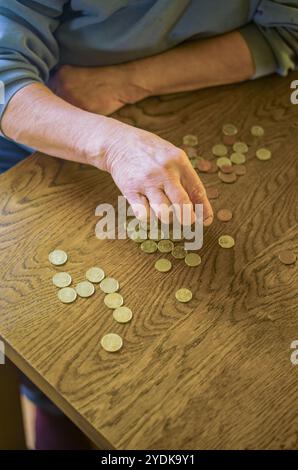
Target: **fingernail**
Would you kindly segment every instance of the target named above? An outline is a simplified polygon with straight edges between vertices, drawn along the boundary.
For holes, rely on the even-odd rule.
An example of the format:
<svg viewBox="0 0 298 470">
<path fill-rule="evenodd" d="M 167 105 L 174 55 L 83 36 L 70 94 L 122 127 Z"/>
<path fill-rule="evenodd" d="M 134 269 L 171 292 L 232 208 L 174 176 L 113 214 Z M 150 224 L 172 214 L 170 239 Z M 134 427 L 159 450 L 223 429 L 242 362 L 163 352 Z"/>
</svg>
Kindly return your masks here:
<svg viewBox="0 0 298 470">
<path fill-rule="evenodd" d="M 210 226 L 212 224 L 213 220 L 213 216 L 211 215 L 209 216 L 205 219 L 203 221 L 203 225 L 206 226 Z"/>
</svg>

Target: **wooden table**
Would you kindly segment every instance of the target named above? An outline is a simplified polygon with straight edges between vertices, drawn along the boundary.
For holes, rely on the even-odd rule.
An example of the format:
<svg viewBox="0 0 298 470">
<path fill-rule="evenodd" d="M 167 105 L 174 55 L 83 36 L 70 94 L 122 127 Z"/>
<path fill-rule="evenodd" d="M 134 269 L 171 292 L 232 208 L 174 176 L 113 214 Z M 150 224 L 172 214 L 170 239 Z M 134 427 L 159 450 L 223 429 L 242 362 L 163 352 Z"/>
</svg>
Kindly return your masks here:
<svg viewBox="0 0 298 470">
<path fill-rule="evenodd" d="M 201 267 L 194 269 L 186 267 L 182 261 L 176 261 L 170 274 L 160 274 L 153 269 L 158 255 L 145 255 L 131 240 L 101 241 L 95 237 L 95 207 L 102 202 L 116 203 L 118 193 L 109 176 L 92 168 L 36 154 L 0 177 L 0 334 L 5 341 L 8 357 L 75 422 L 99 447 L 122 449 L 191 449 L 298 448 L 298 369 L 290 361 L 290 343 L 298 337 L 298 264 L 284 267 L 276 257 L 282 249 L 292 249 L 298 254 L 297 186 L 298 107 L 290 103 L 290 81 L 298 77 L 294 74 L 287 78 L 271 77 L 238 85 L 148 100 L 120 111 L 117 117 L 129 123 L 151 130 L 179 145 L 185 133 L 198 134 L 202 154 L 211 158 L 211 146 L 220 141 L 222 123 L 233 122 L 239 127 L 241 139 L 248 140 L 250 125 L 261 124 L 267 132 L 259 144 L 271 149 L 274 155 L 269 162 L 261 162 L 254 157 L 255 146 L 250 146 L 246 175 L 232 185 L 219 182 L 216 175 L 202 175 L 207 186 L 216 184 L 220 190 L 220 198 L 214 202 L 214 208 L 227 207 L 234 211 L 233 220 L 226 224 L 216 221 L 205 233 Z M 134 311 L 134 320 L 128 325 L 117 325 L 103 302 L 103 293 L 98 290 L 91 299 L 78 299 L 74 304 L 66 305 L 59 302 L 51 278 L 56 271 L 68 270 L 76 282 L 83 279 L 86 268 L 96 264 L 119 280 L 125 301 Z M 99 343 L 102 335 L 112 331 L 124 337 L 124 346 L 120 353 L 112 355 L 102 350 Z M 48 263 L 48 253 L 56 247 L 66 249 L 70 259 L 65 267 L 56 269 Z M 184 306 L 175 301 L 175 290 L 182 286 L 191 287 L 194 299 Z M 225 233 L 231 234 L 236 240 L 235 249 L 225 250 L 218 247 L 218 236 Z"/>
</svg>

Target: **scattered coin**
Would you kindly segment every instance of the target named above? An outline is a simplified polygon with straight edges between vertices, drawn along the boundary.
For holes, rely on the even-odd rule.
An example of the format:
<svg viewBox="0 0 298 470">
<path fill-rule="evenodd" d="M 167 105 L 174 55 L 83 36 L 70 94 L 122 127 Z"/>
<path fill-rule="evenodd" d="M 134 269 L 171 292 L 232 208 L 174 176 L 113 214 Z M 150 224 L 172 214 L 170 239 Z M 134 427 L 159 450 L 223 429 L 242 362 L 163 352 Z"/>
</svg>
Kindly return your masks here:
<svg viewBox="0 0 298 470">
<path fill-rule="evenodd" d="M 111 309 L 116 309 L 122 306 L 124 302 L 122 295 L 118 293 L 110 293 L 106 295 L 104 299 L 104 302 L 107 307 Z"/>
<path fill-rule="evenodd" d="M 222 131 L 224 135 L 231 136 L 236 135 L 238 132 L 238 130 L 236 126 L 228 123 L 229 124 L 224 124 L 222 128 Z"/>
<path fill-rule="evenodd" d="M 119 323 L 126 323 L 130 321 L 132 319 L 133 315 L 132 310 L 125 306 L 121 306 L 117 308 L 116 308 L 113 313 L 113 318 Z"/>
<path fill-rule="evenodd" d="M 160 240 L 157 245 L 159 252 L 164 253 L 171 253 L 174 247 L 174 243 L 170 240 Z"/>
<path fill-rule="evenodd" d="M 222 165 L 221 167 L 220 165 L 220 170 L 224 173 L 233 173 L 234 171 L 234 166 L 230 165 Z"/>
<path fill-rule="evenodd" d="M 243 165 L 237 165 L 237 164 L 233 166 L 233 170 L 236 175 L 238 176 L 242 176 L 246 174 L 246 167 Z M 221 169 L 222 171 L 222 168 Z"/>
<path fill-rule="evenodd" d="M 210 188 L 206 188 L 206 192 L 208 199 L 212 200 L 213 199 L 217 199 L 219 197 L 219 193 L 218 188 L 214 187 L 208 187 Z"/>
<path fill-rule="evenodd" d="M 278 256 L 280 261 L 284 264 L 287 265 L 293 264 L 296 262 L 296 258 L 297 258 L 294 252 L 287 250 L 280 252 Z"/>
<path fill-rule="evenodd" d="M 71 284 L 72 280 L 71 275 L 65 272 L 59 272 L 54 275 L 52 279 L 53 283 L 56 287 L 62 288 L 67 287 Z"/>
<path fill-rule="evenodd" d="M 183 246 L 179 245 L 178 245 L 173 248 L 172 253 L 173 257 L 177 259 L 184 259 L 187 254 L 187 252 Z"/>
<path fill-rule="evenodd" d="M 217 216 L 218 220 L 223 221 L 221 222 L 226 222 L 231 220 L 233 216 L 232 211 L 231 211 L 228 209 L 221 209 L 217 212 Z"/>
<path fill-rule="evenodd" d="M 117 280 L 113 278 L 108 278 L 110 277 L 103 279 L 100 284 L 100 289 L 105 293 L 113 293 L 119 290 L 119 284 Z"/>
<path fill-rule="evenodd" d="M 54 250 L 49 254 L 48 258 L 51 263 L 51 264 L 59 266 L 65 264 L 68 258 L 67 254 L 65 251 L 61 250 Z"/>
<path fill-rule="evenodd" d="M 241 153 L 235 152 L 231 154 L 230 159 L 232 163 L 240 165 L 241 164 L 245 163 L 246 159 L 245 155 L 244 155 Z"/>
<path fill-rule="evenodd" d="M 104 270 L 99 267 L 92 267 L 87 270 L 86 275 L 87 280 L 93 283 L 98 283 L 102 281 L 104 279 L 105 275 Z"/>
<path fill-rule="evenodd" d="M 237 179 L 237 177 L 235 173 L 226 174 L 220 171 L 219 170 L 218 175 L 219 178 L 222 182 L 227 183 L 234 183 Z"/>
<path fill-rule="evenodd" d="M 183 138 L 183 144 L 186 146 L 191 146 L 189 147 L 197 146 L 198 144 L 198 140 L 197 136 L 190 134 L 189 135 L 185 135 Z"/>
<path fill-rule="evenodd" d="M 155 269 L 160 272 L 167 272 L 171 270 L 172 266 L 171 260 L 170 262 L 169 260 L 162 258 L 164 259 L 157 260 L 155 264 Z"/>
<path fill-rule="evenodd" d="M 216 163 L 219 168 L 221 168 L 223 166 L 231 166 L 232 164 L 232 163 L 228 157 L 221 157 L 217 159 Z"/>
<path fill-rule="evenodd" d="M 208 171 L 209 174 L 217 173 L 218 169 L 217 165 L 215 161 L 211 161 L 210 163 L 211 165 L 209 170 Z"/>
<path fill-rule="evenodd" d="M 234 152 L 242 154 L 248 152 L 248 148 L 247 144 L 243 142 L 238 141 L 233 144 L 233 148 Z"/>
<path fill-rule="evenodd" d="M 177 290 L 175 294 L 176 299 L 180 302 L 184 303 L 189 302 L 192 298 L 192 293 L 189 289 L 185 288 L 180 288 L 182 289 Z"/>
<path fill-rule="evenodd" d="M 264 135 L 264 129 L 260 126 L 252 126 L 251 129 L 251 133 L 253 136 L 260 137 Z"/>
<path fill-rule="evenodd" d="M 87 281 L 83 281 L 79 283 L 78 283 L 75 289 L 76 289 L 77 294 L 81 297 L 85 298 L 89 297 L 93 295 L 95 291 L 95 287 L 94 286 L 91 282 Z"/>
<path fill-rule="evenodd" d="M 198 156 L 197 151 L 198 150 L 193 147 L 188 146 L 184 146 L 183 149 L 189 158 L 190 159 L 199 157 Z"/>
<path fill-rule="evenodd" d="M 64 303 L 71 303 L 75 301 L 77 297 L 77 293 L 76 293 L 75 289 L 74 289 L 70 287 L 66 287 L 61 289 L 60 289 L 57 294 L 60 301 Z"/>
<path fill-rule="evenodd" d="M 129 232 L 129 236 L 131 239 L 132 240 L 137 243 L 141 243 L 140 244 L 144 242 L 146 240 L 140 235 L 139 231 L 134 231 L 130 233 Z"/>
<path fill-rule="evenodd" d="M 261 148 L 256 151 L 256 155 L 258 159 L 263 161 L 268 160 L 271 158 L 271 151 L 269 149 L 263 148 Z"/>
<path fill-rule="evenodd" d="M 210 161 L 205 159 L 201 159 L 197 161 L 197 169 L 202 172 L 209 172 L 212 166 Z"/>
<path fill-rule="evenodd" d="M 223 144 L 217 144 L 212 147 L 212 153 L 217 157 L 223 157 L 227 155 L 228 151 L 227 147 Z"/>
<path fill-rule="evenodd" d="M 200 265 L 201 263 L 201 256 L 196 253 L 188 253 L 185 258 L 185 263 L 190 267 L 196 267 Z"/>
<path fill-rule="evenodd" d="M 117 334 L 111 333 L 110 334 L 106 334 L 101 340 L 101 345 L 104 350 L 108 352 L 116 352 L 121 349 L 123 345 L 123 341 L 121 337 Z"/>
<path fill-rule="evenodd" d="M 220 236 L 218 241 L 220 246 L 223 248 L 231 248 L 235 245 L 235 241 L 234 241 L 233 237 L 232 237 L 228 235 L 224 235 Z"/>
<path fill-rule="evenodd" d="M 148 254 L 151 254 L 157 251 L 157 245 L 155 241 L 151 240 L 147 240 L 143 242 L 142 241 L 141 247 L 142 251 L 143 251 Z"/>
</svg>

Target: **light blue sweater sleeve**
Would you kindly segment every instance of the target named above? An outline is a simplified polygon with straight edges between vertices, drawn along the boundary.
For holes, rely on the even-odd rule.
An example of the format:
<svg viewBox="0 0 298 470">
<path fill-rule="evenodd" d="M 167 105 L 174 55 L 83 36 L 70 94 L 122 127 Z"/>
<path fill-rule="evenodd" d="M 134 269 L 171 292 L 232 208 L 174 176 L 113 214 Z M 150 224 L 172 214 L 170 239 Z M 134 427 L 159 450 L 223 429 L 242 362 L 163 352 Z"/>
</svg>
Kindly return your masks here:
<svg viewBox="0 0 298 470">
<path fill-rule="evenodd" d="M 0 104 L 0 120 L 10 100 L 18 90 L 31 83 L 38 82 L 46 82 L 49 77 L 49 72 L 57 63 L 59 59 L 59 48 L 53 34 L 59 25 L 57 18 L 61 15 L 66 0 L 44 0 L 40 1 L 36 0 L 0 0 L 0 83 L 4 90 L 4 99 Z"/>
</svg>

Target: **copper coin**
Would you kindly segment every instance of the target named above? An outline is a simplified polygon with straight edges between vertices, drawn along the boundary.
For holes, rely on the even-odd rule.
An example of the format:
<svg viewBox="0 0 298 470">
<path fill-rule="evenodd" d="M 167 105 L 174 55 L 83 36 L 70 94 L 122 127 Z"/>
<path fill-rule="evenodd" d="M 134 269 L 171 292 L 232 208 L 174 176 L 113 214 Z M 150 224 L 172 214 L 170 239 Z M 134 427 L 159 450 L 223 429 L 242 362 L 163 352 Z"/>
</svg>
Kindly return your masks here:
<svg viewBox="0 0 298 470">
<path fill-rule="evenodd" d="M 241 176 L 246 174 L 246 167 L 243 165 L 234 165 L 233 168 L 234 171 L 237 176 Z"/>
<path fill-rule="evenodd" d="M 195 158 L 199 155 L 197 153 L 197 149 L 193 147 L 185 146 L 182 147 L 182 148 L 189 158 Z"/>
<path fill-rule="evenodd" d="M 218 220 L 222 221 L 223 222 L 227 222 L 231 220 L 233 216 L 232 212 L 228 209 L 221 209 L 217 212 L 217 216 Z"/>
<path fill-rule="evenodd" d="M 211 162 L 207 160 L 203 159 L 199 159 L 197 163 L 197 169 L 202 172 L 208 172 L 210 170 L 211 166 Z"/>
<path fill-rule="evenodd" d="M 294 252 L 287 250 L 280 252 L 278 256 L 280 261 L 284 264 L 287 265 L 294 264 L 296 261 L 296 256 Z"/>
<path fill-rule="evenodd" d="M 234 135 L 223 135 L 222 140 L 225 145 L 232 146 L 236 141 L 236 137 L 238 136 Z"/>
<path fill-rule="evenodd" d="M 224 174 L 229 174 L 234 172 L 234 166 L 224 165 L 221 168 L 221 172 L 226 173 Z"/>
<path fill-rule="evenodd" d="M 226 183 L 234 183 L 236 181 L 237 177 L 235 173 L 226 174 L 219 171 L 218 174 L 219 179 L 223 182 Z"/>
<path fill-rule="evenodd" d="M 210 188 L 206 188 L 206 192 L 208 199 L 217 199 L 219 197 L 219 193 L 218 188 L 214 187 L 208 187 Z"/>
<path fill-rule="evenodd" d="M 210 163 L 211 165 L 210 170 L 207 172 L 211 174 L 219 172 L 218 171 L 218 167 L 215 161 L 211 161 Z"/>
</svg>

